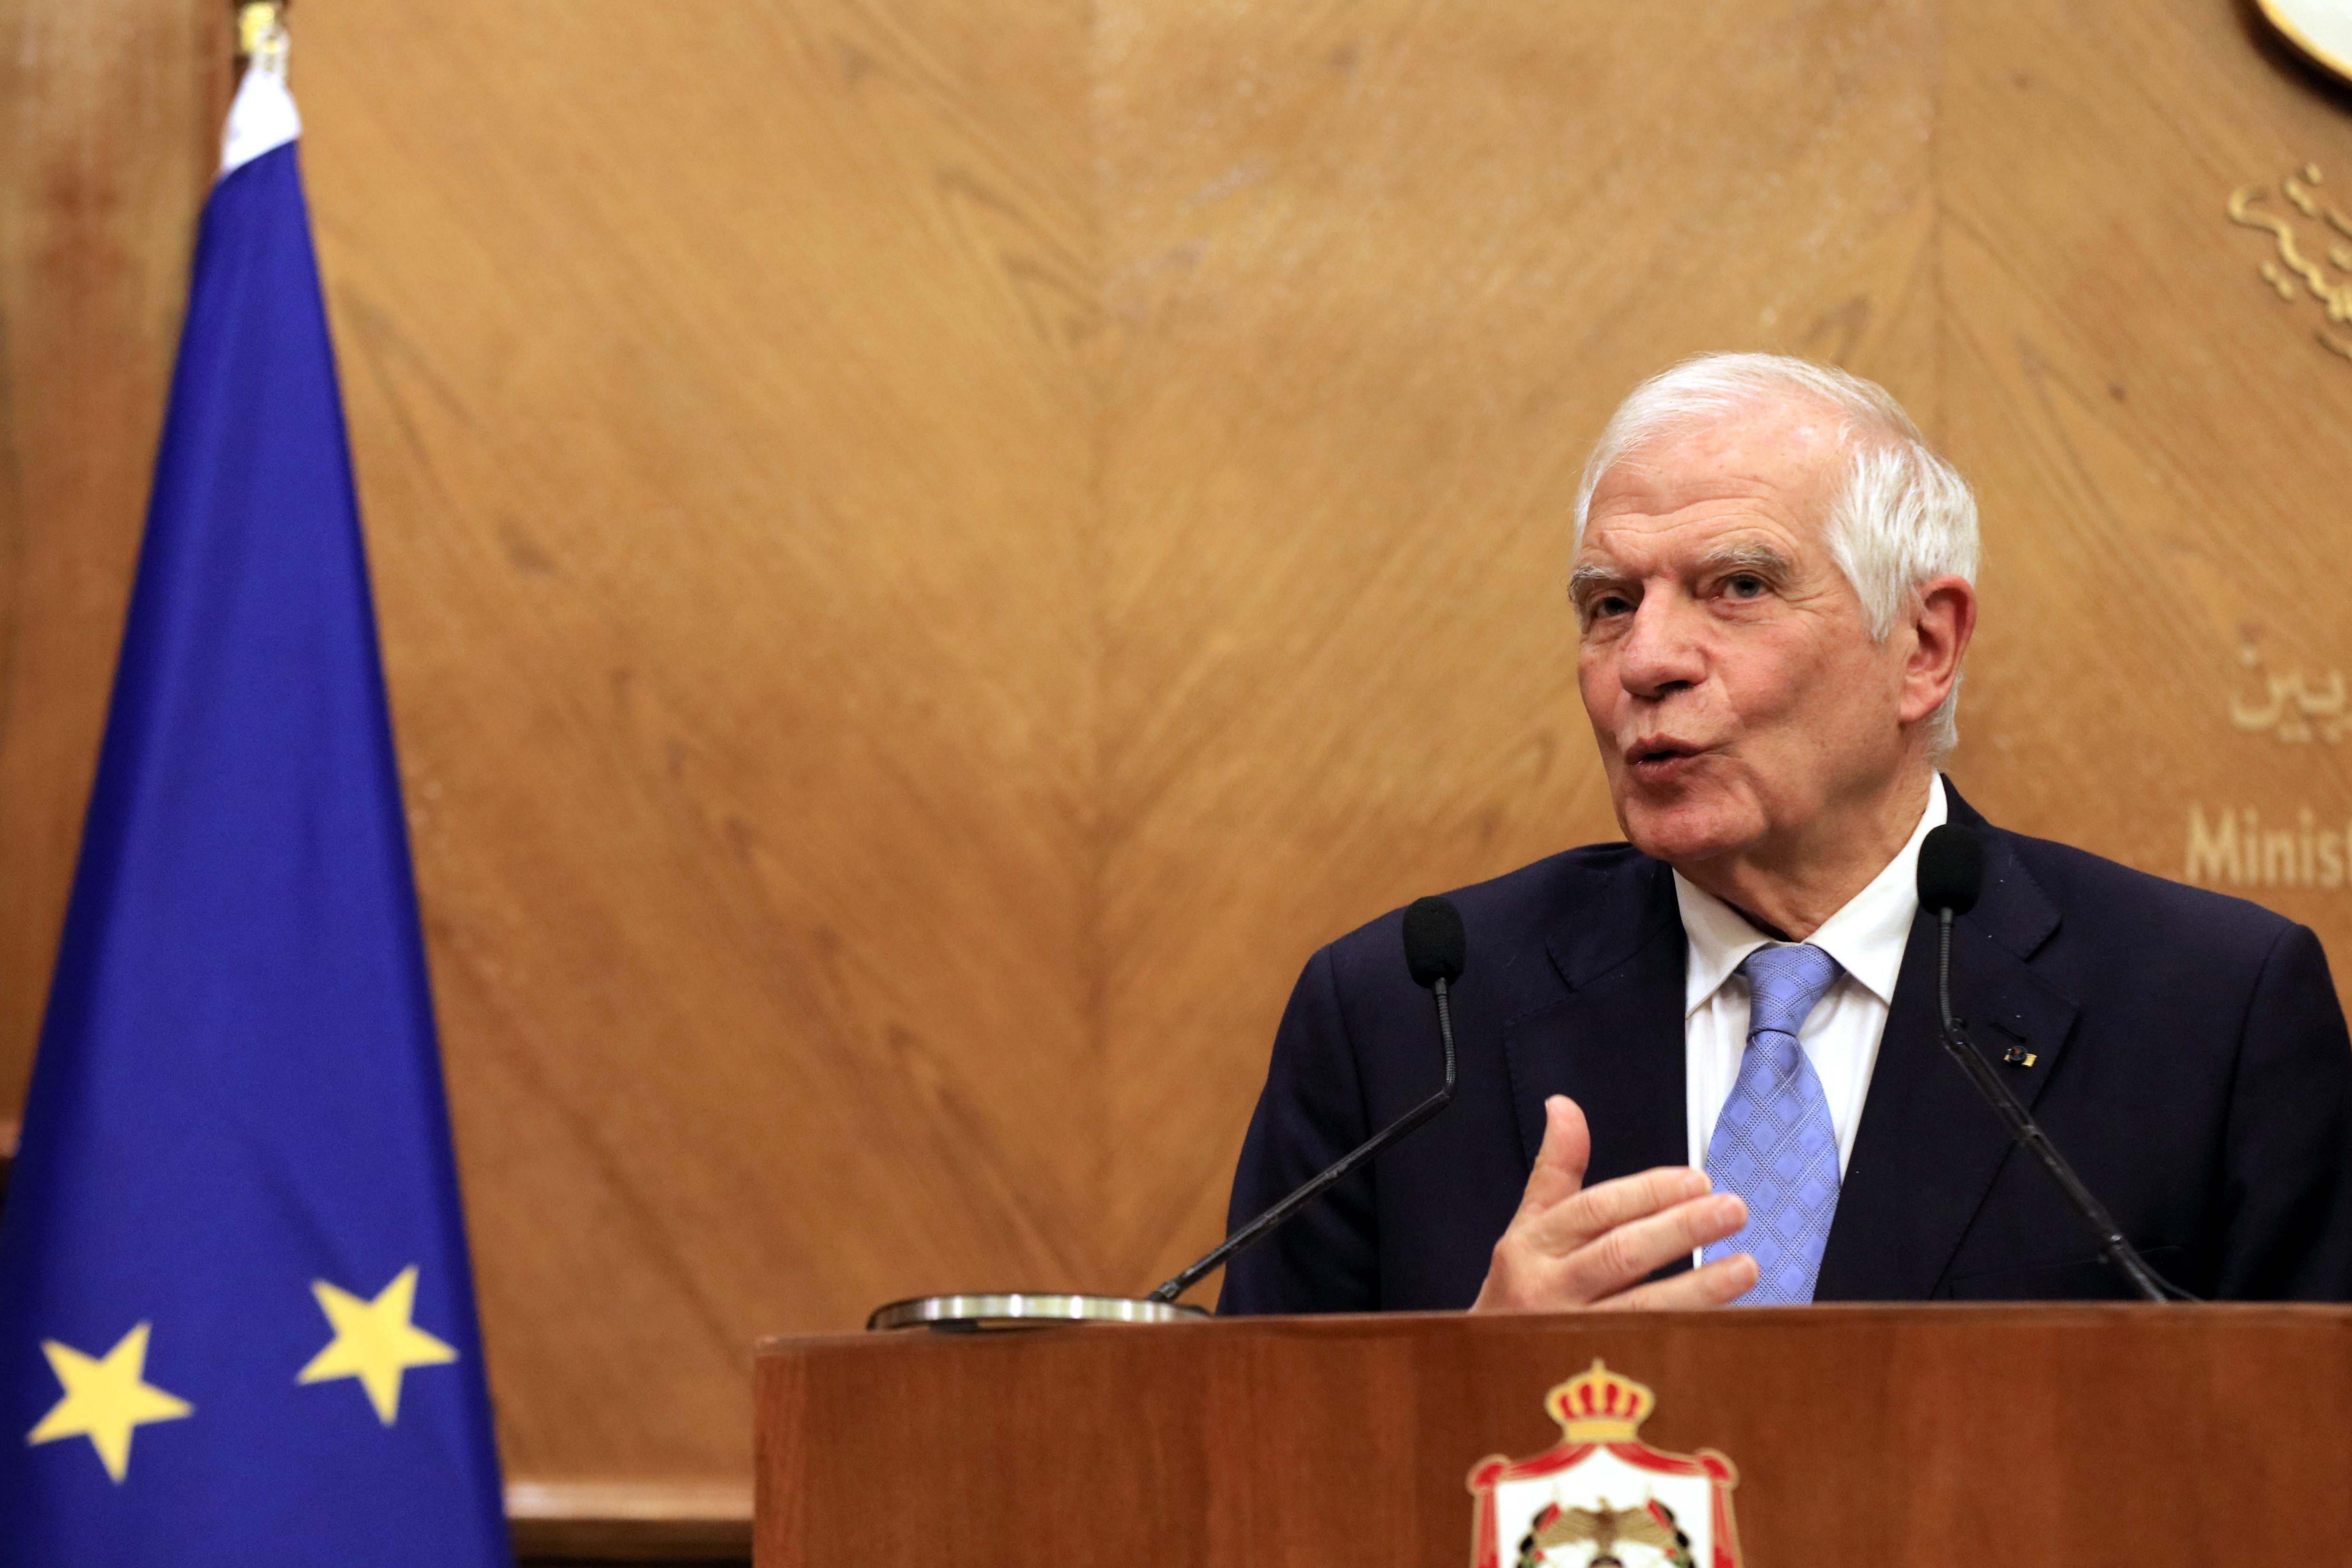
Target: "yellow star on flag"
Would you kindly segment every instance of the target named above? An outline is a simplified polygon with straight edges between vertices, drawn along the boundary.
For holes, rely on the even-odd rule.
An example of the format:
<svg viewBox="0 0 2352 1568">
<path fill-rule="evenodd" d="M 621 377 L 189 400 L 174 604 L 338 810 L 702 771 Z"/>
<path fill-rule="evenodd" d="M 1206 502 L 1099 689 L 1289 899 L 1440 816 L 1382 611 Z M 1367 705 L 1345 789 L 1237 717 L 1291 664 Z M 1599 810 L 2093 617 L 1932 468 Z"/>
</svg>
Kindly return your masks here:
<svg viewBox="0 0 2352 1568">
<path fill-rule="evenodd" d="M 395 1421 L 404 1373 L 410 1368 L 455 1363 L 457 1351 L 411 1323 L 419 1268 L 411 1264 L 370 1301 L 322 1280 L 313 1280 L 312 1292 L 333 1329 L 334 1338 L 298 1373 L 298 1384 L 305 1384 L 347 1377 L 359 1378 L 383 1424 L 389 1426 Z"/>
<path fill-rule="evenodd" d="M 184 1418 L 194 1413 L 191 1405 L 143 1381 L 143 1365 L 150 1337 L 151 1323 L 141 1321 L 101 1358 L 93 1358 L 57 1341 L 43 1341 L 42 1349 L 65 1394 L 26 1436 L 30 1446 L 78 1436 L 89 1438 L 115 1484 L 126 1479 L 133 1428 L 142 1425 Z"/>
</svg>

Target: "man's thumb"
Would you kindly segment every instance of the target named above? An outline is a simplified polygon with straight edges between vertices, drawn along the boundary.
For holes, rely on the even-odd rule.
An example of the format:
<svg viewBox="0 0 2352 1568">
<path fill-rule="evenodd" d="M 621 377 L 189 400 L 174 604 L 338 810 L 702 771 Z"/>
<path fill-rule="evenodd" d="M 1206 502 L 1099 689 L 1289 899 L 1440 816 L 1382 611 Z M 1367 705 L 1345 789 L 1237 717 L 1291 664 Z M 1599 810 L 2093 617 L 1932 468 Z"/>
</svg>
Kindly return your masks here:
<svg viewBox="0 0 2352 1568">
<path fill-rule="evenodd" d="M 1526 1193 L 1528 1204 L 1549 1206 L 1580 1192 L 1591 1155 L 1591 1138 L 1587 1121 L 1580 1107 L 1569 1097 L 1555 1095 L 1545 1100 L 1546 1128 Z"/>
</svg>

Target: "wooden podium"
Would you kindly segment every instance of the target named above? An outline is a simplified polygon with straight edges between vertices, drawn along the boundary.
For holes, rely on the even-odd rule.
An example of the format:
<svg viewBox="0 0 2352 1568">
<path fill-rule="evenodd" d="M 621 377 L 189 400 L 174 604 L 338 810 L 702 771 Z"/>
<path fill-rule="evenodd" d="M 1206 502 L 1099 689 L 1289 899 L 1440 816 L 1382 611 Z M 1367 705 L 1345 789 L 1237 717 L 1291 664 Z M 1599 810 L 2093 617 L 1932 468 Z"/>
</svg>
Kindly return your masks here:
<svg viewBox="0 0 2352 1568">
<path fill-rule="evenodd" d="M 757 1369 L 757 1568 L 878 1564 L 1462 1566 L 1471 1560 L 1471 1468 L 1487 1455 L 1532 1455 L 1560 1440 L 1543 1395 L 1596 1359 L 1654 1389 L 1658 1403 L 1640 1436 L 1664 1449 L 1719 1449 L 1738 1467 L 1737 1530 L 1749 1568 L 1841 1565 L 2316 1563 L 2352 1561 L 2352 1310 L 2321 1306 L 1858 1307 L 1484 1319 L 1450 1315 L 1238 1320 L 1196 1325 L 848 1336 L 773 1341 L 761 1348 Z"/>
</svg>

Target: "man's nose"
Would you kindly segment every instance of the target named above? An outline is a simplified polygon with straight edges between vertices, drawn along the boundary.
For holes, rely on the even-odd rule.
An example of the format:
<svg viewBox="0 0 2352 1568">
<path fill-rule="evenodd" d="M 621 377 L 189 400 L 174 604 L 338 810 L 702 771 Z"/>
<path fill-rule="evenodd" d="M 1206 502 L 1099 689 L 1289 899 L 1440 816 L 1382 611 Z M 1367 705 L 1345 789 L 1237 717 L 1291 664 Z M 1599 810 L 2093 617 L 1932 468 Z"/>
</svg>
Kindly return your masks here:
<svg viewBox="0 0 2352 1568">
<path fill-rule="evenodd" d="M 1704 659 L 1696 618 L 1699 607 L 1679 595 L 1654 593 L 1645 595 L 1633 613 L 1632 625 L 1621 647 L 1619 678 L 1626 691 L 1639 698 L 1654 700 L 1696 686 L 1704 677 Z"/>
</svg>

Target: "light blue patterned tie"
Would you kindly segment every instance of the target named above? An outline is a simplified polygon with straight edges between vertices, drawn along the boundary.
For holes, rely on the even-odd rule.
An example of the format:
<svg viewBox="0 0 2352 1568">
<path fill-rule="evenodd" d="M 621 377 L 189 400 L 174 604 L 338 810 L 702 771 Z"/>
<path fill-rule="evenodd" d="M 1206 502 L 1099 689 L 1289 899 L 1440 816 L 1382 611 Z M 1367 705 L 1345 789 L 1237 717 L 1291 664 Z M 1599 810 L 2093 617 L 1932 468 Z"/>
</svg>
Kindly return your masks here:
<svg viewBox="0 0 2352 1568">
<path fill-rule="evenodd" d="M 1750 1216 L 1743 1230 L 1704 1249 L 1706 1262 L 1747 1251 L 1759 1263 L 1759 1281 L 1740 1301 L 1744 1306 L 1810 1303 L 1841 1187 L 1836 1136 L 1822 1087 L 1798 1038 L 1804 1022 L 1843 972 L 1837 962 L 1819 947 L 1801 945 L 1758 949 L 1741 965 L 1751 989 L 1750 1023 L 1736 1080 L 1709 1142 L 1706 1167 L 1717 1189 L 1743 1196 Z"/>
</svg>

